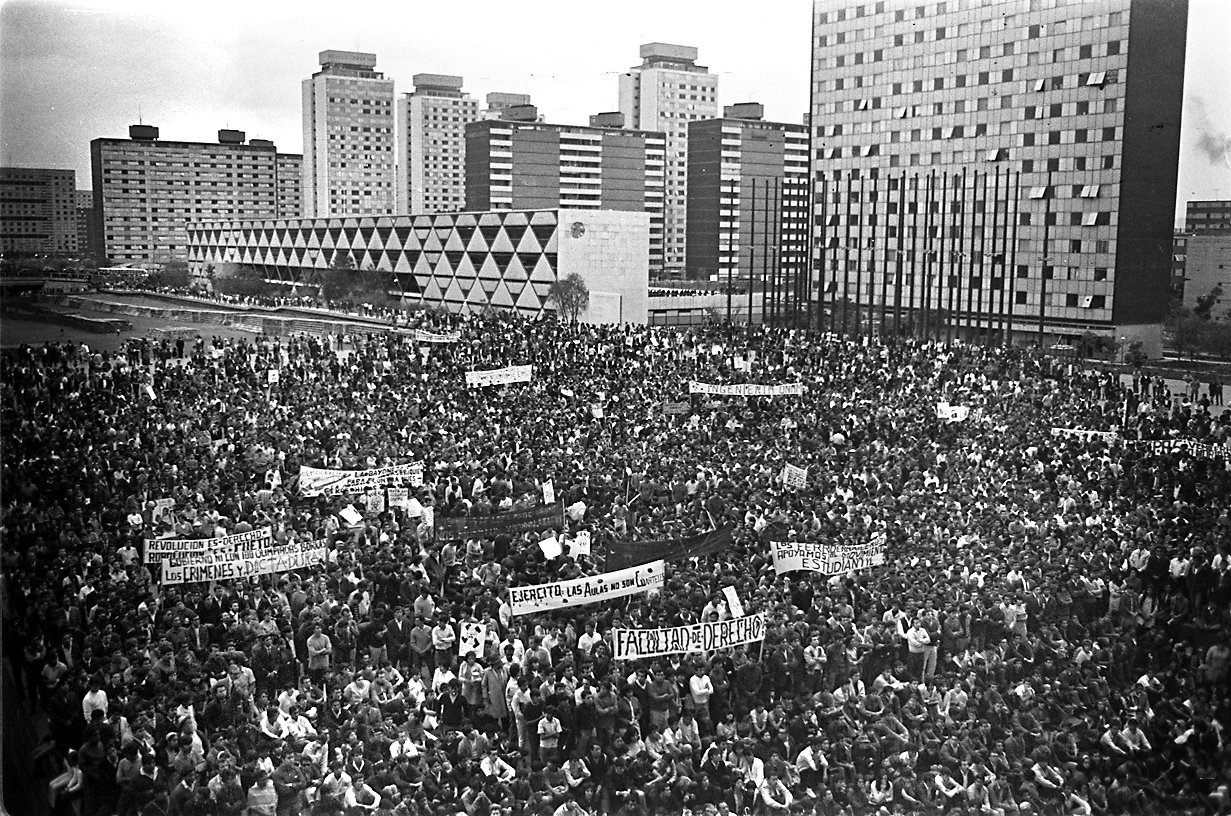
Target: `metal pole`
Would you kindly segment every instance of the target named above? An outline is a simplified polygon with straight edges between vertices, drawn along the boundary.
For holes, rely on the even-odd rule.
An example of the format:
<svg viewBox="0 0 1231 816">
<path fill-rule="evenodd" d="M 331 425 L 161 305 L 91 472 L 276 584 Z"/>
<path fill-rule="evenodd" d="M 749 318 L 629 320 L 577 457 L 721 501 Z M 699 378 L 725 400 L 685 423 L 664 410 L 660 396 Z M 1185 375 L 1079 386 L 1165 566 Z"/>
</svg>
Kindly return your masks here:
<svg viewBox="0 0 1231 816">
<path fill-rule="evenodd" d="M 1011 347 L 1013 342 L 1013 322 L 1016 297 L 1015 285 L 1018 224 L 1020 220 L 1020 171 L 1016 171 L 1014 178 L 1014 191 L 1011 199 L 1006 199 L 1006 216 L 1010 215 L 1009 200 L 1013 205 L 1011 213 L 1012 219 L 1012 238 L 1010 239 L 1006 229 L 1006 239 L 1009 243 L 1007 248 L 1009 256 L 1007 261 L 1006 280 L 1008 287 L 1008 303 L 1006 312 L 1005 345 Z M 1006 191 L 1008 186 L 1008 179 L 1006 174 Z"/>
<path fill-rule="evenodd" d="M 916 229 L 916 246 L 922 238 L 921 248 L 915 250 L 915 265 L 922 259 L 923 265 L 921 272 L 924 278 L 923 296 L 921 301 L 922 311 L 922 323 L 921 336 L 927 339 L 930 335 L 931 321 L 931 288 L 930 227 L 931 203 L 933 180 L 933 172 L 929 170 L 926 185 L 926 195 L 924 203 L 924 230 L 921 236 L 917 231 L 920 205 L 918 199 L 920 191 L 917 174 L 915 191 L 916 207 L 914 221 Z"/>
<path fill-rule="evenodd" d="M 1000 202 L 1001 198 L 1000 185 L 1000 168 L 996 165 L 993 195 L 991 261 L 992 266 L 991 287 L 989 291 L 989 313 L 994 307 L 995 311 L 994 324 L 998 332 L 1003 334 L 1004 306 L 1004 267 L 1003 242 L 999 243 L 1000 252 L 998 252 L 998 241 L 1002 227 L 999 221 Z M 992 331 L 993 321 L 989 319 L 988 344 L 992 342 Z M 1001 271 L 1000 285 L 996 287 L 996 269 L 998 265 Z M 995 307 L 991 304 L 995 298 Z"/>
<path fill-rule="evenodd" d="M 826 287 L 825 277 L 827 273 L 826 254 L 828 240 L 828 214 L 829 200 L 828 177 L 822 174 L 821 185 L 821 240 L 819 250 L 819 261 L 820 271 L 818 276 L 817 323 L 817 330 L 820 331 L 824 322 L 824 310 Z M 812 259 L 812 244 L 814 243 L 815 227 L 810 213 L 809 235 L 814 237 L 810 238 L 808 256 L 811 265 Z M 813 271 L 810 265 L 809 274 L 810 286 L 813 275 Z"/>
<path fill-rule="evenodd" d="M 895 344 L 901 338 L 901 329 L 900 325 L 902 305 L 903 270 L 905 246 L 905 210 L 906 188 L 908 181 L 904 172 L 900 177 L 899 198 L 899 213 L 897 252 L 897 260 L 895 274 L 893 331 Z M 914 293 L 914 287 L 912 283 L 912 302 Z"/>
<path fill-rule="evenodd" d="M 748 291 L 748 301 L 746 331 L 751 338 L 753 305 L 753 278 L 752 274 L 755 267 L 756 243 L 756 221 L 757 191 L 756 180 L 754 177 L 752 187 L 752 207 L 750 220 L 749 263 L 747 279 Z"/>
<path fill-rule="evenodd" d="M 1043 346 L 1045 335 L 1045 322 L 1047 295 L 1047 283 L 1050 277 L 1051 269 L 1049 254 L 1049 245 L 1051 210 L 1050 203 L 1051 171 L 1047 176 L 1047 184 L 1043 192 L 1043 197 L 1045 210 L 1044 217 L 1042 247 L 1042 274 L 1040 290 L 1040 300 L 1038 322 L 1038 335 L 1037 340 L 1040 350 Z"/>
<path fill-rule="evenodd" d="M 771 202 L 767 200 L 764 216 L 763 233 L 765 245 L 762 254 L 761 284 L 762 292 L 762 307 L 761 311 L 762 327 L 766 326 L 767 318 L 767 301 L 772 301 L 772 294 L 767 291 L 770 273 L 770 206 Z M 769 186 L 766 182 L 765 189 L 767 199 L 769 194 Z"/>
<path fill-rule="evenodd" d="M 847 186 L 844 210 L 845 229 L 844 240 L 844 259 L 842 293 L 842 334 L 844 338 L 848 333 L 850 299 L 849 294 L 851 245 L 851 206 L 853 194 L 853 184 L 849 170 L 847 174 Z"/>
<path fill-rule="evenodd" d="M 959 274 L 955 274 L 954 266 L 957 261 L 961 235 L 961 223 L 960 212 L 956 223 L 950 223 L 954 214 L 951 210 L 942 220 L 949 228 L 949 241 L 948 264 L 946 278 L 948 311 L 945 333 L 946 344 L 951 344 L 954 336 L 957 311 L 955 305 L 956 291 L 960 285 Z M 964 174 L 960 176 L 955 174 L 952 179 L 959 206 L 965 181 Z M 950 192 L 946 186 L 942 213 L 955 203 L 950 200 Z M 956 304 L 960 307 L 960 301 Z"/>
<path fill-rule="evenodd" d="M 856 268 L 856 316 L 855 337 L 861 337 L 863 332 L 863 305 L 862 301 L 863 293 L 862 289 L 864 262 L 863 256 L 864 244 L 864 226 L 866 219 L 864 212 L 864 207 L 866 195 L 865 190 L 865 178 L 861 173 L 859 189 L 859 215 L 858 236 L 856 249 L 857 253 Z"/>
</svg>

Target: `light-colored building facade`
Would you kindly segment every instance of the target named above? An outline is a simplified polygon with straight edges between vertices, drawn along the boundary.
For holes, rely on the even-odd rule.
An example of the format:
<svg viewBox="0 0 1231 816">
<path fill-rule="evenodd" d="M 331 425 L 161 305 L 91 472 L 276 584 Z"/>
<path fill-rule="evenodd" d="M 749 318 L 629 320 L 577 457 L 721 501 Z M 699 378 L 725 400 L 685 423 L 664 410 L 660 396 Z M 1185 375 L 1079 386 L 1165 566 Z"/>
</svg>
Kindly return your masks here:
<svg viewBox="0 0 1231 816">
<path fill-rule="evenodd" d="M 307 217 L 385 214 L 393 211 L 396 196 L 394 82 L 376 70 L 376 54 L 328 50 L 319 53 L 320 70 L 302 82 L 303 105 L 302 214 Z"/>
<path fill-rule="evenodd" d="M 162 141 L 157 126 L 135 125 L 129 128 L 130 139 L 98 138 L 91 142 L 94 229 L 92 251 L 100 261 L 105 257 L 115 262 L 156 262 L 187 257 L 187 228 L 193 222 L 206 220 L 278 217 L 281 161 L 273 142 L 256 138 L 245 143 L 245 132 L 226 129 L 218 131 L 218 143 Z M 286 167 L 292 174 L 298 169 L 293 160 Z"/>
<path fill-rule="evenodd" d="M 808 187 L 808 133 L 804 125 L 763 121 L 763 106 L 749 103 L 724 107 L 723 118 L 698 121 L 689 124 L 686 277 L 701 280 L 780 280 L 773 290 L 802 295 L 806 279 L 809 202 Z"/>
<path fill-rule="evenodd" d="M 209 264 L 223 276 L 239 265 L 255 266 L 267 278 L 311 285 L 330 274 L 354 274 L 350 270 L 330 268 L 346 257 L 356 269 L 370 268 L 388 274 L 388 287 L 408 301 L 442 306 L 455 313 L 469 313 L 489 308 L 512 309 L 533 317 L 555 311 L 547 296 L 552 284 L 576 272 L 588 283 L 591 304 L 583 319 L 594 323 L 647 323 L 649 217 L 646 213 L 555 208 L 404 216 L 226 222 L 196 225 L 191 232 L 190 269 L 197 275 Z"/>
<path fill-rule="evenodd" d="M 1221 320 L 1231 319 L 1228 308 L 1231 303 L 1231 231 L 1223 232 L 1213 231 L 1190 237 L 1188 241 L 1183 294 L 1183 305 L 1191 310 L 1199 299 L 1215 295 L 1211 316 Z"/>
<path fill-rule="evenodd" d="M 480 118 L 479 102 L 462 91 L 463 77 L 421 73 L 413 76 L 415 90 L 397 100 L 397 140 L 399 157 L 397 171 L 397 214 L 462 211 L 465 200 L 465 126 Z"/>
<path fill-rule="evenodd" d="M 696 62 L 699 53 L 695 47 L 656 43 L 641 45 L 640 52 L 642 63 L 619 76 L 619 110 L 623 113 L 625 128 L 665 133 L 667 139 L 664 184 L 664 265 L 669 269 L 683 269 L 686 254 L 687 169 L 688 126 L 693 121 L 716 118 L 718 114 L 718 76 Z"/>
<path fill-rule="evenodd" d="M 831 317 L 850 312 L 855 330 L 917 331 L 997 338 L 1029 332 L 1040 338 L 1073 337 L 1087 330 L 1141 338 L 1149 351 L 1159 351 L 1170 276 L 1187 4 L 1168 0 L 1010 0 L 927 2 L 912 0 L 814 0 L 811 111 L 815 196 L 814 261 Z"/>
<path fill-rule="evenodd" d="M 658 274 L 663 264 L 664 155 L 667 137 L 661 133 L 609 128 L 547 124 L 534 121 L 483 120 L 467 126 L 466 203 L 467 210 L 545 209 L 558 207 L 591 210 L 617 210 L 649 213 L 648 254 L 652 274 Z"/>
<path fill-rule="evenodd" d="M 277 175 L 276 180 L 276 205 L 278 218 L 295 218 L 302 217 L 303 199 L 303 154 L 293 154 L 277 153 L 276 158 Z"/>
<path fill-rule="evenodd" d="M 0 167 L 0 252 L 60 254 L 76 254 L 80 249 L 77 221 L 75 171 L 44 168 Z"/>
</svg>

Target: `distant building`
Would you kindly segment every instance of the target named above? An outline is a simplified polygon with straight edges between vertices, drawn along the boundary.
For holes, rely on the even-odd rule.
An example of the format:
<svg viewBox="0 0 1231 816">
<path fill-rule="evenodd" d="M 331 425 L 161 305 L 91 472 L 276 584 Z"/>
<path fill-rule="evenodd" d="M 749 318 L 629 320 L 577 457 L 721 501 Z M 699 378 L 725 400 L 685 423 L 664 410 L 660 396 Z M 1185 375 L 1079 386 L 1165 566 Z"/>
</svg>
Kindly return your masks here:
<svg viewBox="0 0 1231 816">
<path fill-rule="evenodd" d="M 1210 232 L 1193 236 L 1188 242 L 1185 282 L 1183 293 L 1183 305 L 1190 309 L 1197 305 L 1198 300 L 1216 292 L 1215 301 L 1210 316 L 1219 319 L 1228 319 L 1228 306 L 1231 302 L 1231 231 L 1225 232 Z"/>
<path fill-rule="evenodd" d="M 303 213 L 306 217 L 353 216 L 391 213 L 395 205 L 396 174 L 394 96 L 394 83 L 375 70 L 376 55 L 370 53 L 329 50 L 319 53 L 320 70 L 303 81 Z"/>
<path fill-rule="evenodd" d="M 1141 340 L 1150 356 L 1159 355 L 1170 280 L 1188 6 L 1186 0 L 1073 0 L 916 3 L 819 0 L 813 6 L 811 110 L 814 185 L 814 260 L 829 313 L 850 312 L 847 331 L 894 331 L 998 341 L 1009 336 L 1048 342 L 1073 340 L 1086 331 Z"/>
<path fill-rule="evenodd" d="M 1182 298 L 1185 290 L 1186 268 L 1188 245 L 1189 240 L 1193 237 L 1191 233 L 1181 230 L 1176 230 L 1173 237 L 1172 262 L 1171 295 L 1173 299 Z"/>
<path fill-rule="evenodd" d="M 763 107 L 758 104 L 727 105 L 722 118 L 691 122 L 688 131 L 688 191 L 686 271 L 689 279 L 729 281 L 765 278 L 772 288 L 804 286 L 807 269 L 808 205 L 808 133 L 803 125 L 762 121 Z"/>
<path fill-rule="evenodd" d="M 717 89 L 719 77 L 697 63 L 698 51 L 695 47 L 650 42 L 640 47 L 641 65 L 633 67 L 619 77 L 619 106 L 626 128 L 666 133 L 667 145 L 664 184 L 664 265 L 671 269 L 683 269 L 686 257 L 687 162 L 688 126 L 693 121 L 716 118 L 718 114 Z"/>
<path fill-rule="evenodd" d="M 285 216 L 279 205 L 287 184 L 278 179 L 281 168 L 294 175 L 298 165 L 290 154 L 284 163 L 272 141 L 255 139 L 245 143 L 245 132 L 226 129 L 218 131 L 218 143 L 162 141 L 157 126 L 135 125 L 129 128 L 130 139 L 101 138 L 91 141 L 94 236 L 91 250 L 98 260 L 109 258 L 114 262 L 154 262 L 186 258 L 188 223 L 225 218 L 264 218 Z"/>
<path fill-rule="evenodd" d="M 303 216 L 303 159 L 302 154 L 277 153 L 276 158 L 277 179 L 276 200 L 278 218 L 298 218 Z M 254 139 L 251 143 L 264 141 Z"/>
<path fill-rule="evenodd" d="M 463 77 L 421 73 L 413 76 L 415 90 L 397 100 L 397 132 L 399 157 L 397 171 L 397 213 L 449 212 L 463 209 L 465 201 L 465 126 L 480 118 L 479 102 L 462 91 Z"/>
<path fill-rule="evenodd" d="M 1186 221 L 1185 230 L 1192 234 L 1203 234 L 1219 232 L 1231 232 L 1231 200 L 1207 200 L 1203 201 L 1188 201 L 1186 209 Z"/>
<path fill-rule="evenodd" d="M 482 114 L 482 118 L 489 119 L 510 119 L 520 121 L 543 121 L 543 116 L 537 113 L 537 108 L 532 104 L 530 95 L 501 92 L 493 92 L 487 94 L 485 98 L 486 106 Z"/>
<path fill-rule="evenodd" d="M 78 253 L 80 247 L 77 220 L 75 171 L 39 168 L 0 167 L 0 252 L 40 253 L 73 255 Z"/>
<path fill-rule="evenodd" d="M 454 313 L 475 313 L 492 307 L 535 317 L 556 311 L 548 296 L 552 283 L 577 273 L 588 283 L 591 304 L 581 319 L 592 323 L 648 323 L 648 215 L 636 212 L 561 208 L 350 218 L 219 222 L 195 225 L 191 232 L 190 270 L 197 275 L 209 264 L 225 275 L 228 267 L 242 264 L 256 267 L 265 277 L 312 285 L 328 274 L 354 274 L 353 268 L 387 273 L 387 285 L 407 302 L 440 306 Z M 331 268 L 342 257 L 354 263 L 351 270 Z"/>
<path fill-rule="evenodd" d="M 93 225 L 93 194 L 91 190 L 79 190 L 75 191 L 75 209 L 77 226 L 78 248 L 79 253 L 89 253 L 93 243 L 92 239 Z"/>
<path fill-rule="evenodd" d="M 466 126 L 466 209 L 472 211 L 564 208 L 615 210 L 650 213 L 648 256 L 652 272 L 657 274 L 663 264 L 663 176 L 665 137 L 662 133 L 631 130 L 548 124 L 532 121 L 484 120 Z"/>
</svg>

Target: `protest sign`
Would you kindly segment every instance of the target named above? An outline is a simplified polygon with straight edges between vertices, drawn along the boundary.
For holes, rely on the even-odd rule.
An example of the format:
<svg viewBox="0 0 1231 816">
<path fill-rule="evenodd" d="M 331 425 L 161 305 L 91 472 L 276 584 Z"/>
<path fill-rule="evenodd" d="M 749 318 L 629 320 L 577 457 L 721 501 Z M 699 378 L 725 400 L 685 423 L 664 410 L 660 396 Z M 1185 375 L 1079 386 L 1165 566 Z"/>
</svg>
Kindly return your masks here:
<svg viewBox="0 0 1231 816">
<path fill-rule="evenodd" d="M 165 518 L 169 518 L 172 510 L 176 503 L 174 498 L 164 498 L 155 500 L 151 515 L 151 522 L 154 526 L 158 524 Z"/>
<path fill-rule="evenodd" d="M 533 365 L 521 365 L 489 370 L 465 372 L 465 380 L 467 387 L 477 387 L 481 388 L 519 382 L 530 382 L 533 374 Z"/>
<path fill-rule="evenodd" d="M 802 489 L 806 486 L 808 470 L 805 468 L 800 468 L 789 463 L 784 465 L 781 476 L 784 486 L 790 488 Z"/>
<path fill-rule="evenodd" d="M 387 496 L 388 506 L 392 508 L 399 508 L 407 511 L 410 499 L 409 489 L 402 487 L 390 487 L 387 491 Z"/>
<path fill-rule="evenodd" d="M 947 422 L 961 422 L 966 420 L 970 412 L 969 406 L 951 405 L 945 402 L 938 402 L 936 410 L 937 419 Z"/>
<path fill-rule="evenodd" d="M 349 505 L 336 513 L 348 527 L 356 527 L 362 525 L 363 521 L 363 516 L 356 509 L 353 505 Z"/>
<path fill-rule="evenodd" d="M 153 564 L 169 559 L 176 562 L 204 553 L 222 553 L 237 554 L 269 546 L 272 541 L 272 532 L 268 526 L 251 531 L 217 538 L 193 539 L 174 539 L 170 538 L 146 539 L 144 563 Z"/>
<path fill-rule="evenodd" d="M 460 338 L 460 332 L 453 332 L 440 334 L 420 329 L 414 329 L 413 334 L 414 340 L 421 343 L 443 344 L 459 342 Z"/>
<path fill-rule="evenodd" d="M 258 549 L 245 555 L 232 552 L 200 553 L 187 557 L 181 562 L 163 558 L 160 581 L 161 585 L 172 585 L 246 578 L 300 569 L 324 562 L 327 557 L 326 548 L 313 542 L 308 543 Z"/>
<path fill-rule="evenodd" d="M 578 532 L 575 536 L 567 540 L 568 556 L 575 559 L 582 555 L 591 556 L 591 535 L 589 531 L 583 530 Z"/>
<path fill-rule="evenodd" d="M 730 610 L 733 617 L 739 618 L 744 616 L 745 612 L 736 590 L 734 586 L 727 586 L 723 588 L 723 593 L 727 601 Z"/>
<path fill-rule="evenodd" d="M 280 369 L 269 369 L 267 372 L 267 382 L 271 385 L 280 383 Z"/>
<path fill-rule="evenodd" d="M 618 660 L 635 660 L 673 654 L 707 652 L 746 644 L 763 640 L 766 629 L 766 617 L 764 612 L 749 616 L 742 616 L 726 620 L 701 623 L 684 626 L 656 629 L 612 629 L 613 657 Z"/>
<path fill-rule="evenodd" d="M 870 568 L 884 563 L 884 539 L 879 537 L 873 543 L 861 545 L 833 545 L 816 543 L 771 541 L 773 559 L 776 575 L 799 570 L 832 575 Z"/>
<path fill-rule="evenodd" d="M 460 632 L 457 640 L 459 657 L 465 658 L 469 653 L 473 653 L 478 657 L 482 657 L 484 652 L 484 643 L 486 636 L 487 628 L 484 623 L 472 621 L 462 621 L 459 626 Z"/>
<path fill-rule="evenodd" d="M 510 604 L 514 616 L 564 608 L 572 608 L 657 589 L 663 585 L 665 564 L 659 560 L 641 566 L 555 583 L 509 588 Z"/>
<path fill-rule="evenodd" d="M 298 484 L 301 494 L 307 497 L 339 495 L 345 493 L 362 493 L 369 488 L 381 488 L 394 485 L 422 486 L 423 466 L 418 462 L 364 470 L 338 470 L 301 466 Z"/>
<path fill-rule="evenodd" d="M 550 505 L 555 503 L 555 493 L 553 480 L 549 479 L 542 484 L 542 489 L 543 503 L 546 505 Z"/>
<path fill-rule="evenodd" d="M 375 490 L 365 495 L 364 499 L 367 513 L 375 515 L 378 515 L 386 510 L 386 498 L 383 490 Z"/>
<path fill-rule="evenodd" d="M 605 566 L 609 569 L 617 569 L 647 562 L 656 559 L 675 561 L 714 553 L 726 547 L 731 541 L 732 529 L 729 525 L 688 538 L 646 541 L 614 541 L 610 544 Z"/>
<path fill-rule="evenodd" d="M 662 403 L 662 411 L 664 415 L 683 415 L 689 413 L 691 406 L 689 402 L 685 401 L 667 401 Z"/>
<path fill-rule="evenodd" d="M 734 396 L 769 396 L 802 395 L 804 387 L 802 383 L 768 384 L 747 383 L 741 384 L 711 384 L 694 381 L 689 381 L 689 394 L 708 394 Z"/>
<path fill-rule="evenodd" d="M 560 556 L 563 552 L 563 546 L 560 542 L 557 537 L 553 535 L 539 542 L 539 546 L 546 560 L 551 560 Z"/>
<path fill-rule="evenodd" d="M 557 502 L 550 505 L 537 506 L 528 509 L 489 516 L 476 516 L 441 518 L 437 523 L 436 536 L 441 541 L 457 541 L 467 538 L 490 537 L 502 532 L 513 534 L 530 531 L 536 531 L 551 527 L 563 527 L 563 516 L 561 503 Z"/>
</svg>

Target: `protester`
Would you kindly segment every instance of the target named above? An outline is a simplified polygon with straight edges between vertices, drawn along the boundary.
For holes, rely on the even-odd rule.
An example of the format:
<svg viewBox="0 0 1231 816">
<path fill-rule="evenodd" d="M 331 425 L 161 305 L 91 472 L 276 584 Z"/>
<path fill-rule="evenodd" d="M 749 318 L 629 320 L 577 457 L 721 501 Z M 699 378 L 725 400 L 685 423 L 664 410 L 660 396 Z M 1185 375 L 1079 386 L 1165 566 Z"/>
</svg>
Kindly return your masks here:
<svg viewBox="0 0 1231 816">
<path fill-rule="evenodd" d="M 84 812 L 259 813 L 481 814 L 755 812 L 1214 813 L 1228 801 L 1228 633 L 1231 628 L 1229 414 L 1165 390 L 1126 387 L 1115 374 L 1088 373 L 1030 350 L 850 339 L 783 329 L 597 327 L 505 316 L 458 318 L 421 312 L 383 335 L 256 337 L 246 340 L 130 341 L 115 355 L 55 344 L 3 354 L 5 643 L 29 709 L 46 712 L 67 770 L 53 787 L 59 808 L 80 774 Z M 731 539 L 715 551 L 668 562 L 662 590 L 546 613 L 514 616 L 508 589 L 604 573 L 606 559 L 630 542 L 673 542 L 727 527 Z M 268 529 L 274 545 L 324 548 L 324 560 L 294 570 L 204 583 L 163 584 L 163 564 L 145 562 L 146 539 L 208 539 Z M 724 587 L 769 623 L 761 642 L 631 663 L 613 659 L 610 632 L 732 619 Z M 848 574 L 776 573 L 770 541 L 861 545 L 881 539 L 886 563 Z M 422 484 L 339 495 L 304 495 L 301 467 L 362 470 L 422 462 Z M 533 529 L 441 536 L 452 518 L 487 521 L 542 507 L 546 481 L 567 513 Z M 802 385 L 800 396 L 689 395 L 689 382 Z M 531 364 L 530 382 L 468 389 L 465 372 Z M 478 648 L 463 654 L 462 622 L 485 624 Z M 971 409 L 960 421 L 938 419 L 937 402 Z M 802 488 L 784 485 L 784 464 L 807 469 Z M 1052 428 L 1108 432 L 1114 436 L 1052 435 Z"/>
</svg>

